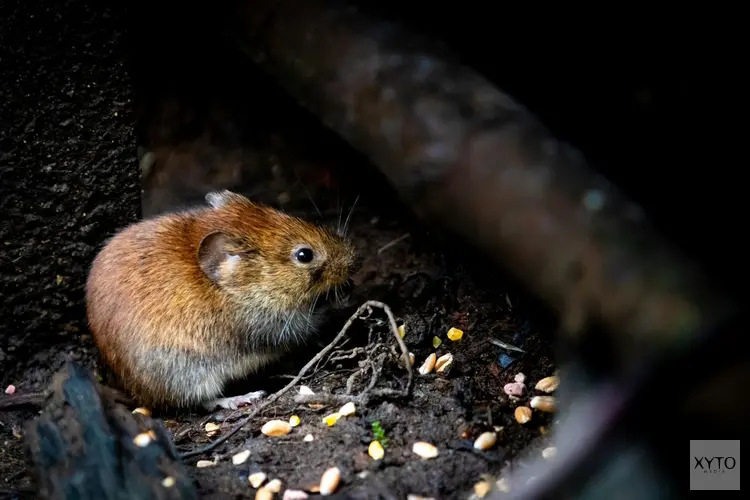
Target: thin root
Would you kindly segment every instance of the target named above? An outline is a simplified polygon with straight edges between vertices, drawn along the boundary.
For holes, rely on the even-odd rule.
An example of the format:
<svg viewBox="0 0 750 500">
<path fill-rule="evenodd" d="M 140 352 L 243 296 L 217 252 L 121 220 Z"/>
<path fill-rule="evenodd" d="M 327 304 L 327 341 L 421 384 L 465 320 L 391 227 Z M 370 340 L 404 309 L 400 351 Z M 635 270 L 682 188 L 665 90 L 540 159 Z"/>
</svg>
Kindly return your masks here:
<svg viewBox="0 0 750 500">
<path fill-rule="evenodd" d="M 410 395 L 413 373 L 409 359 L 407 346 L 401 338 L 392 312 L 386 304 L 378 301 L 367 301 L 359 307 L 355 313 L 350 317 L 335 338 L 303 367 L 298 374 L 285 386 L 259 404 L 235 425 L 231 430 L 208 445 L 181 454 L 180 458 L 185 459 L 207 453 L 225 442 L 245 426 L 263 410 L 275 402 L 302 380 L 309 370 L 315 366 L 336 347 L 357 319 L 361 318 L 366 311 L 371 308 L 382 309 L 388 318 L 391 331 L 401 350 L 401 359 L 407 371 L 408 375 L 406 386 L 404 390 L 384 389 L 377 390 L 370 387 L 360 395 L 355 397 L 349 396 L 340 396 L 339 401 L 362 401 L 365 397 L 374 396 L 402 397 Z"/>
</svg>

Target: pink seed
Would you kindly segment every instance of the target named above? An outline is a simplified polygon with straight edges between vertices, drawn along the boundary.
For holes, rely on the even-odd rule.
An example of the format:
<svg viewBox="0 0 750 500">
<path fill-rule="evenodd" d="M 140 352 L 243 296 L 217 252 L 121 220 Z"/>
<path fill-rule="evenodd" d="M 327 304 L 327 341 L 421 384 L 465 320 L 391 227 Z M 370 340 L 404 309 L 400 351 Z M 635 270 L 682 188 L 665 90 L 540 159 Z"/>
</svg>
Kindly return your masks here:
<svg viewBox="0 0 750 500">
<path fill-rule="evenodd" d="M 509 383 L 504 386 L 504 392 L 511 396 L 519 397 L 523 395 L 525 390 L 525 386 L 523 383 L 513 382 L 514 383 Z"/>
</svg>

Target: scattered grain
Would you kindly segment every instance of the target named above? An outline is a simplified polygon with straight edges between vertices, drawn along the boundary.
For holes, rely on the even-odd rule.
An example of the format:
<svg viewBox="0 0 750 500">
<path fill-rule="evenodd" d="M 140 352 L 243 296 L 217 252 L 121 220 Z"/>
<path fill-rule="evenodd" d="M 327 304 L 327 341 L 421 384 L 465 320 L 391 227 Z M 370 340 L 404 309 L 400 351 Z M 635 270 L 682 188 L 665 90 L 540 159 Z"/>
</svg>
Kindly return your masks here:
<svg viewBox="0 0 750 500">
<path fill-rule="evenodd" d="M 293 427 L 296 427 L 300 425 L 301 421 L 300 417 L 296 415 L 294 415 L 290 417 L 289 421 L 289 425 Z"/>
<path fill-rule="evenodd" d="M 541 391 L 547 393 L 551 393 L 555 391 L 559 387 L 560 381 L 559 377 L 554 375 L 549 377 L 544 378 L 538 381 L 535 387 L 536 390 Z"/>
<path fill-rule="evenodd" d="M 456 341 L 460 340 L 463 336 L 464 332 L 462 330 L 455 328 L 450 328 L 447 334 L 447 337 L 452 341 Z"/>
<path fill-rule="evenodd" d="M 326 423 L 329 427 L 335 425 L 336 422 L 340 419 L 342 415 L 340 413 L 336 412 L 331 414 L 330 414 L 325 417 L 322 419 L 324 423 Z"/>
<path fill-rule="evenodd" d="M 280 479 L 276 478 L 267 483 L 264 487 L 265 488 L 274 493 L 278 493 L 280 492 L 282 487 L 282 483 Z"/>
<path fill-rule="evenodd" d="M 292 428 L 289 422 L 281 420 L 271 420 L 266 422 L 261 429 L 262 433 L 267 436 L 276 437 L 286 435 L 290 433 Z"/>
<path fill-rule="evenodd" d="M 368 450 L 368 454 L 375 460 L 381 460 L 384 455 L 384 450 L 380 442 L 374 439 L 369 445 Z"/>
<path fill-rule="evenodd" d="M 494 432 L 484 432 L 478 436 L 474 443 L 474 449 L 485 450 L 492 448 L 496 444 L 497 438 L 497 434 Z"/>
<path fill-rule="evenodd" d="M 256 491 L 255 500 L 272 500 L 273 498 L 273 492 L 264 487 L 262 488 L 261 488 Z"/>
<path fill-rule="evenodd" d="M 209 422 L 205 424 L 205 430 L 208 436 L 211 437 L 219 433 L 220 429 L 220 425 L 216 423 L 213 422 Z"/>
<path fill-rule="evenodd" d="M 442 340 L 438 337 L 436 336 L 434 336 L 432 340 L 433 349 L 438 347 L 442 344 Z"/>
<path fill-rule="evenodd" d="M 437 357 L 435 353 L 431 353 L 426 359 L 423 364 L 419 369 L 419 374 L 424 375 L 431 373 L 435 366 Z"/>
<path fill-rule="evenodd" d="M 152 440 L 151 436 L 147 433 L 140 433 L 134 437 L 133 442 L 139 447 L 145 447 L 149 445 L 152 441 Z"/>
<path fill-rule="evenodd" d="M 424 459 L 429 459 L 434 458 L 438 456 L 438 449 L 433 445 L 429 443 L 425 442 L 417 442 L 413 444 L 412 451 Z"/>
<path fill-rule="evenodd" d="M 543 449 L 542 454 L 543 458 L 548 459 L 546 460 L 551 460 L 555 458 L 557 454 L 557 448 L 553 446 L 554 447 L 550 447 Z"/>
<path fill-rule="evenodd" d="M 208 460 L 200 460 L 196 462 L 196 467 L 201 468 L 210 467 L 215 465 L 215 462 Z"/>
<path fill-rule="evenodd" d="M 512 383 L 505 384 L 504 389 L 503 387 L 504 392 L 510 396 L 517 397 L 522 397 L 525 391 L 525 385 L 522 383 L 514 382 Z"/>
<path fill-rule="evenodd" d="M 284 491 L 283 500 L 306 500 L 309 496 L 307 493 L 301 490 L 294 490 L 288 489 Z"/>
<path fill-rule="evenodd" d="M 340 409 L 338 413 L 343 416 L 350 416 L 355 414 L 356 410 L 356 408 L 353 402 L 349 402 L 340 408 Z"/>
<path fill-rule="evenodd" d="M 169 488 L 173 487 L 176 483 L 175 478 L 171 476 L 168 476 L 163 479 L 161 483 L 163 487 Z"/>
<path fill-rule="evenodd" d="M 257 472 L 250 475 L 248 479 L 250 483 L 253 488 L 258 488 L 264 483 L 267 478 L 266 474 L 262 472 Z"/>
<path fill-rule="evenodd" d="M 532 416 L 532 410 L 525 406 L 520 406 L 515 409 L 515 418 L 518 423 L 524 424 L 530 421 Z"/>
<path fill-rule="evenodd" d="M 552 396 L 536 396 L 531 399 L 530 404 L 531 408 L 536 409 L 540 411 L 547 412 L 556 412 L 556 399 Z"/>
<path fill-rule="evenodd" d="M 244 450 L 232 456 L 232 461 L 234 465 L 238 465 L 242 464 L 247 461 L 250 455 L 250 450 Z"/>
<path fill-rule="evenodd" d="M 485 497 L 492 487 L 488 481 L 479 481 L 474 486 L 474 492 L 477 497 L 481 498 Z"/>
<path fill-rule="evenodd" d="M 320 494 L 324 496 L 330 495 L 334 493 L 339 484 L 340 480 L 340 471 L 337 467 L 333 467 L 326 470 L 322 476 L 320 482 Z"/>
<path fill-rule="evenodd" d="M 438 373 L 442 373 L 452 364 L 453 360 L 453 356 L 450 352 L 436 359 L 435 368 Z"/>
</svg>

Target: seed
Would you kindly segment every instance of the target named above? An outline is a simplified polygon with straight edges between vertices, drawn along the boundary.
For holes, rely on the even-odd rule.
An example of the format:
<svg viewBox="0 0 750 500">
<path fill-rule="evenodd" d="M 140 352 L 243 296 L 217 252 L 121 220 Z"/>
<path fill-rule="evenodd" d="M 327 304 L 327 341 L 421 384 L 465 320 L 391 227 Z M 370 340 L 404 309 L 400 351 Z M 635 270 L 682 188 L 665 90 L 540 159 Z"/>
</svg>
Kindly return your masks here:
<svg viewBox="0 0 750 500">
<path fill-rule="evenodd" d="M 215 465 L 215 462 L 208 460 L 200 460 L 196 463 L 196 467 L 201 468 L 210 467 Z"/>
<path fill-rule="evenodd" d="M 294 415 L 290 417 L 289 421 L 289 425 L 293 427 L 296 427 L 300 425 L 301 421 L 300 417 L 296 415 Z"/>
<path fill-rule="evenodd" d="M 292 427 L 288 422 L 280 420 L 271 420 L 265 423 L 261 429 L 261 432 L 265 435 L 269 436 L 274 437 L 282 436 L 290 433 Z"/>
<path fill-rule="evenodd" d="M 353 402 L 349 402 L 340 408 L 340 409 L 338 413 L 343 416 L 348 416 L 352 415 L 356 412 L 356 408 Z"/>
<path fill-rule="evenodd" d="M 272 500 L 273 498 L 273 492 L 264 487 L 259 489 L 258 489 L 255 496 L 255 500 Z"/>
<path fill-rule="evenodd" d="M 219 433 L 220 427 L 221 426 L 213 422 L 209 422 L 205 424 L 205 432 L 206 430 L 208 436 L 210 437 L 215 435 Z"/>
<path fill-rule="evenodd" d="M 150 418 L 151 414 L 150 410 L 144 407 L 137 407 L 139 408 L 135 408 L 132 412 L 133 414 L 138 413 L 146 416 Z"/>
<path fill-rule="evenodd" d="M 437 372 L 440 373 L 444 372 L 453 362 L 453 354 L 448 353 L 436 359 L 435 367 Z"/>
<path fill-rule="evenodd" d="M 278 493 L 281 491 L 282 483 L 280 479 L 276 478 L 267 483 L 264 487 L 265 488 L 274 493 Z"/>
<path fill-rule="evenodd" d="M 401 338 L 404 338 L 405 334 L 405 325 L 399 325 L 397 329 L 398 333 Z"/>
<path fill-rule="evenodd" d="M 509 395 L 509 396 L 520 397 L 524 394 L 525 390 L 525 386 L 523 383 L 513 382 L 514 383 L 509 383 L 505 385 L 503 389 L 505 393 Z"/>
<path fill-rule="evenodd" d="M 509 482 L 506 478 L 502 478 L 498 480 L 497 479 L 496 485 L 499 491 L 507 493 L 510 492 L 510 486 Z"/>
<path fill-rule="evenodd" d="M 532 413 L 531 409 L 525 406 L 520 406 L 515 409 L 515 418 L 518 423 L 523 424 L 528 423 L 531 419 Z"/>
<path fill-rule="evenodd" d="M 489 481 L 480 481 L 474 485 L 474 491 L 478 498 L 482 498 L 487 495 L 491 488 Z"/>
<path fill-rule="evenodd" d="M 447 337 L 452 341 L 456 341 L 460 340 L 463 336 L 463 331 L 459 329 L 455 328 L 450 328 L 447 334 Z"/>
<path fill-rule="evenodd" d="M 267 478 L 266 474 L 262 472 L 257 472 L 250 475 L 248 479 L 252 487 L 256 488 L 260 487 Z"/>
<path fill-rule="evenodd" d="M 531 408 L 537 409 L 544 412 L 556 412 L 556 399 L 552 396 L 536 396 L 531 399 L 530 404 Z"/>
<path fill-rule="evenodd" d="M 232 456 L 232 461 L 234 465 L 238 465 L 242 464 L 247 461 L 250 455 L 250 450 L 244 450 Z"/>
<path fill-rule="evenodd" d="M 7 386 L 5 390 L 5 394 L 9 395 L 13 395 L 15 393 L 16 389 L 16 387 L 12 384 L 11 384 Z"/>
<path fill-rule="evenodd" d="M 331 414 L 330 414 L 323 418 L 323 422 L 327 424 L 329 427 L 334 425 L 341 417 L 342 416 L 340 413 L 336 412 Z"/>
<path fill-rule="evenodd" d="M 417 442 L 413 444 L 412 451 L 424 459 L 429 459 L 434 458 L 438 456 L 438 449 L 433 445 L 429 443 L 425 442 Z"/>
<path fill-rule="evenodd" d="M 339 483 L 340 479 L 340 471 L 337 467 L 333 467 L 326 470 L 322 476 L 320 482 L 320 494 L 325 496 L 326 495 L 331 495 L 336 489 Z"/>
<path fill-rule="evenodd" d="M 551 393 L 555 391 L 559 386 L 560 380 L 558 376 L 551 376 L 542 379 L 537 382 L 535 389 L 546 393 Z"/>
<path fill-rule="evenodd" d="M 415 357 L 413 353 L 409 352 L 409 361 L 411 366 L 413 366 L 415 361 Z"/>
<path fill-rule="evenodd" d="M 304 500 L 308 498 L 308 494 L 301 490 L 294 490 L 288 489 L 284 491 L 283 500 Z"/>
<path fill-rule="evenodd" d="M 410 494 L 408 495 L 407 496 L 407 500 L 436 500 L 432 497 L 426 497 L 418 495 Z"/>
<path fill-rule="evenodd" d="M 437 358 L 435 353 L 431 353 L 426 359 L 423 364 L 419 369 L 419 374 L 424 375 L 431 373 L 436 363 Z"/>
<path fill-rule="evenodd" d="M 520 383 L 524 383 L 526 378 L 525 374 L 524 374 L 520 372 L 514 376 L 514 381 Z"/>
<path fill-rule="evenodd" d="M 485 450 L 492 448 L 495 444 L 497 439 L 497 434 L 494 432 L 484 432 L 478 436 L 474 443 L 474 449 Z"/>
<path fill-rule="evenodd" d="M 311 434 L 307 434 L 303 439 L 303 441 L 308 442 L 310 442 L 314 440 L 314 436 Z"/>
<path fill-rule="evenodd" d="M 175 478 L 171 476 L 168 476 L 163 479 L 161 483 L 163 487 L 169 488 L 175 485 Z"/>
<path fill-rule="evenodd" d="M 542 454 L 543 458 L 550 460 L 554 458 L 557 454 L 557 448 L 553 446 L 554 447 L 550 447 L 543 449 Z"/>
<path fill-rule="evenodd" d="M 432 340 L 432 344 L 434 348 L 435 348 L 439 347 L 442 343 L 442 341 L 439 337 L 435 336 L 434 336 Z"/>
<path fill-rule="evenodd" d="M 303 386 L 305 385 L 299 387 L 299 394 L 304 395 L 314 395 L 315 393 L 307 386 Z"/>
<path fill-rule="evenodd" d="M 145 447 L 149 445 L 152 440 L 151 436 L 147 433 L 141 433 L 134 437 L 133 442 L 139 447 Z"/>
<path fill-rule="evenodd" d="M 368 454 L 375 460 L 379 460 L 383 458 L 384 454 L 384 450 L 380 442 L 374 439 L 369 445 L 368 450 Z"/>
</svg>

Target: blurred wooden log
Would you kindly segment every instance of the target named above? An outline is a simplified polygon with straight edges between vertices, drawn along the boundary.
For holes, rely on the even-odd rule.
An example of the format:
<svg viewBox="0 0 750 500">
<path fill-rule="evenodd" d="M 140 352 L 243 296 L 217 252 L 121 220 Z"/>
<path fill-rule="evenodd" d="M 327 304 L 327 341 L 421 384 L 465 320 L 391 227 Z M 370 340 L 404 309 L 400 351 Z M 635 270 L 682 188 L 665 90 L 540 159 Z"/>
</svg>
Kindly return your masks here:
<svg viewBox="0 0 750 500">
<path fill-rule="evenodd" d="M 54 379 L 47 404 L 41 415 L 27 424 L 25 435 L 38 486 L 38 498 L 67 500 L 146 499 L 192 499 L 197 497 L 194 486 L 178 459 L 170 438 L 159 421 L 130 411 L 119 404 L 97 384 L 86 370 L 74 363 L 69 363 Z M 147 446 L 141 447 L 134 443 L 135 436 L 153 431 L 152 439 Z"/>
<path fill-rule="evenodd" d="M 609 337 L 599 336 L 597 350 L 607 367 L 620 372 L 640 364 L 645 356 L 692 345 L 703 331 L 712 330 L 735 310 L 707 284 L 699 270 L 653 231 L 641 210 L 588 166 L 577 150 L 555 139 L 531 113 L 470 68 L 461 65 L 435 42 L 409 34 L 398 26 L 369 18 L 349 4 L 322 0 L 242 0 L 232 30 L 238 42 L 255 62 L 268 71 L 304 106 L 376 164 L 412 208 L 428 222 L 480 250 L 508 270 L 559 313 L 568 332 L 575 336 L 603 326 Z"/>
</svg>

